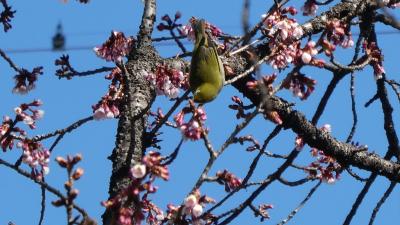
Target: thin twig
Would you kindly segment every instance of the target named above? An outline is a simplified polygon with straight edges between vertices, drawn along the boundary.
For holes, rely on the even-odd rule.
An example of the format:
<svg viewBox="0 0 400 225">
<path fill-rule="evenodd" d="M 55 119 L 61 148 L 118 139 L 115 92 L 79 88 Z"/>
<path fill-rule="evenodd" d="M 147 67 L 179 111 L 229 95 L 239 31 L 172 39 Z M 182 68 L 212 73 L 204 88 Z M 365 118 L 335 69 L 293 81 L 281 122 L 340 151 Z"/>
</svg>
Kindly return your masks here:
<svg viewBox="0 0 400 225">
<path fill-rule="evenodd" d="M 255 40 L 250 43 L 243 46 L 237 49 L 236 50 L 229 53 L 229 57 L 233 56 L 247 49 L 251 46 L 263 40 L 263 38 L 264 40 L 266 36 L 263 36 Z"/>
<path fill-rule="evenodd" d="M 373 97 L 364 104 L 364 107 L 367 107 L 365 108 L 370 107 L 368 106 L 374 102 L 379 99 L 379 97 L 376 93 Z"/>
<path fill-rule="evenodd" d="M 389 80 L 385 79 L 385 82 L 389 84 L 390 85 L 392 89 L 395 93 L 400 103 L 400 93 L 399 89 L 400 85 L 396 82 L 393 80 Z"/>
<path fill-rule="evenodd" d="M 397 134 L 394 128 L 394 124 L 392 116 L 393 110 L 388 97 L 387 92 L 384 81 L 385 77 L 381 79 L 377 80 L 377 93 L 376 95 L 378 99 L 380 99 L 382 107 L 382 111 L 384 115 L 384 127 L 389 145 L 388 151 L 386 153 L 384 157 L 385 160 L 389 160 L 394 156 L 396 156 L 398 161 L 400 161 L 399 154 L 399 142 Z M 368 179 L 364 187 L 357 197 L 354 203 L 343 224 L 344 225 L 349 225 L 366 195 L 369 189 L 377 177 L 379 172 L 373 172 Z"/>
<path fill-rule="evenodd" d="M 65 128 L 57 130 L 53 132 L 46 134 L 41 135 L 37 135 L 31 139 L 27 138 L 23 138 L 23 140 L 27 140 L 32 142 L 36 142 L 53 137 L 57 135 L 58 135 L 56 139 L 53 143 L 49 149 L 50 154 L 51 153 L 59 142 L 63 138 L 66 133 L 69 133 L 76 129 L 87 122 L 93 120 L 93 116 L 90 116 L 83 119 L 81 119 L 77 121 Z M 14 166 L 18 167 L 20 166 L 22 162 L 23 156 L 19 156 L 21 157 L 15 162 Z"/>
<path fill-rule="evenodd" d="M 251 164 L 247 173 L 240 186 L 230 192 L 222 199 L 209 209 L 205 214 L 207 214 L 214 210 L 220 206 L 232 196 L 237 192 L 243 188 L 244 188 L 254 172 L 259 160 L 261 157 L 270 141 L 279 134 L 282 129 L 282 127 L 278 125 L 274 129 L 268 136 L 265 140 L 263 146 L 259 152 L 259 153 L 254 159 Z"/>
<path fill-rule="evenodd" d="M 46 207 L 46 189 L 43 187 L 41 187 L 41 205 L 40 216 L 39 220 L 38 225 L 42 225 L 44 218 L 45 211 Z M 44 177 L 43 180 L 44 182 Z"/>
<path fill-rule="evenodd" d="M 148 134 L 152 136 L 155 135 L 158 131 L 169 118 L 172 114 L 185 99 L 186 99 L 190 92 L 190 90 L 187 90 L 182 96 L 177 99 L 173 105 L 166 114 L 155 126 Z"/>
<path fill-rule="evenodd" d="M 349 174 L 357 180 L 362 182 L 366 182 L 368 180 L 367 178 L 363 178 L 359 176 L 359 175 L 352 171 L 353 170 L 349 167 L 347 167 L 346 170 Z"/>
<path fill-rule="evenodd" d="M 272 54 L 266 56 L 253 65 L 248 69 L 242 73 L 236 76 L 229 80 L 225 81 L 224 85 L 228 85 L 233 83 L 238 80 L 250 74 L 256 70 L 259 66 L 270 58 L 273 53 L 270 53 Z"/>
<path fill-rule="evenodd" d="M 18 71 L 18 73 L 22 70 L 8 57 L 2 49 L 0 49 L 0 55 L 3 59 L 7 61 L 11 68 L 13 68 L 17 73 Z"/>
<path fill-rule="evenodd" d="M 182 36 L 176 36 L 176 34 L 174 38 L 174 36 L 172 37 L 165 37 L 153 38 L 151 39 L 153 43 L 154 42 L 158 42 L 170 40 L 181 39 L 185 39 L 187 36 L 186 35 Z"/>
<path fill-rule="evenodd" d="M 350 86 L 351 105 L 351 106 L 353 118 L 353 122 L 352 127 L 346 141 L 348 144 L 352 139 L 354 135 L 356 128 L 358 120 L 357 116 L 355 98 L 355 90 L 354 92 L 355 86 L 354 88 L 355 84 L 354 80 L 355 78 L 354 73 L 351 73 Z"/>
<path fill-rule="evenodd" d="M 386 200 L 390 195 L 394 189 L 397 183 L 395 182 L 391 182 L 390 186 L 388 188 L 385 192 L 382 197 L 378 202 L 373 211 L 371 215 L 370 220 L 368 225 L 373 225 L 375 219 L 377 214 L 379 211 L 381 207 L 385 202 Z"/>
<path fill-rule="evenodd" d="M 296 181 L 289 181 L 281 177 L 280 178 L 279 176 L 278 181 L 281 183 L 285 185 L 290 186 L 292 187 L 301 185 L 310 181 L 315 180 L 312 178 L 307 177 Z"/>
<path fill-rule="evenodd" d="M 82 125 L 94 119 L 93 116 L 88 116 L 88 117 L 81 119 L 77 121 L 65 128 L 54 131 L 50 133 L 41 135 L 37 135 L 31 139 L 30 140 L 34 142 L 41 141 L 48 138 L 58 135 L 69 133 L 74 130 L 78 128 Z"/>
<path fill-rule="evenodd" d="M 178 154 L 182 144 L 183 144 L 184 139 L 182 137 L 179 143 L 173 152 L 168 156 L 163 159 L 163 161 L 166 161 L 162 163 L 162 166 L 165 166 L 170 164 L 174 161 Z"/>
<path fill-rule="evenodd" d="M 304 206 L 321 184 L 323 182 L 319 181 L 310 191 L 307 195 L 305 199 L 299 204 L 299 206 L 294 209 L 287 217 L 287 218 L 278 223 L 277 225 L 281 225 L 285 224 L 290 221 L 303 206 Z"/>
<path fill-rule="evenodd" d="M 223 152 L 229 145 L 233 143 L 234 139 L 239 132 L 247 126 L 250 122 L 258 113 L 259 108 L 258 110 L 258 108 L 256 109 L 248 115 L 242 123 L 237 125 L 234 130 L 228 138 L 221 147 L 217 153 L 218 156 L 223 153 Z"/>
<path fill-rule="evenodd" d="M 52 193 L 64 201 L 68 200 L 67 199 L 60 191 L 55 188 L 51 186 L 47 183 L 37 179 L 34 179 L 29 172 L 27 172 L 4 160 L 0 158 L 0 164 L 1 164 L 15 171 L 19 174 L 31 180 L 35 183 L 46 189 L 48 191 Z M 80 207 L 75 204 L 73 204 L 73 208 L 77 210 L 84 218 L 86 218 L 88 214 L 86 212 L 83 208 Z"/>
<path fill-rule="evenodd" d="M 182 51 L 184 53 L 188 52 L 187 51 L 185 47 L 176 35 L 173 29 L 170 29 L 170 33 L 173 38 L 173 39 L 177 44 Z"/>
<path fill-rule="evenodd" d="M 112 71 L 116 67 L 101 67 L 101 68 L 85 71 L 82 72 L 74 71 L 68 73 L 62 74 L 56 74 L 57 77 L 61 79 L 62 78 L 81 77 L 88 76 L 100 73 Z"/>
</svg>

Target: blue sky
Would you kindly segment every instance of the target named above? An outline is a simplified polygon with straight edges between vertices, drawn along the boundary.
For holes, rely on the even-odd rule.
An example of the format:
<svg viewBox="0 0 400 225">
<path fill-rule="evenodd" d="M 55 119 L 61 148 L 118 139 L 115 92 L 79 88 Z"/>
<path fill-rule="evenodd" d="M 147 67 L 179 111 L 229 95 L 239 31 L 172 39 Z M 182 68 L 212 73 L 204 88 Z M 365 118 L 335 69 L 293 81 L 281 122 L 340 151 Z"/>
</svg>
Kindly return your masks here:
<svg viewBox="0 0 400 225">
<path fill-rule="evenodd" d="M 67 40 L 67 47 L 93 47 L 102 43 L 114 29 L 129 35 L 136 35 L 143 5 L 140 0 L 94 1 L 84 6 L 72 0 L 65 5 L 59 0 L 9 1 L 17 12 L 12 22 L 13 28 L 8 33 L 0 32 L 0 48 L 4 50 L 27 49 L 50 49 L 57 23 L 62 22 Z M 70 55 L 71 64 L 79 71 L 113 65 L 100 60 L 89 48 L 85 50 L 61 52 L 48 51 L 9 55 L 18 66 L 29 69 L 41 65 L 45 69 L 34 91 L 24 96 L 12 94 L 14 72 L 0 59 L 0 92 L 1 100 L 0 115 L 13 115 L 13 108 L 24 102 L 39 98 L 44 102 L 45 117 L 37 124 L 38 129 L 29 132 L 33 135 L 47 132 L 65 127 L 79 119 L 91 115 L 91 105 L 96 103 L 107 90 L 108 83 L 102 74 L 69 80 L 59 80 L 55 75 L 54 60 L 65 53 Z M 107 199 L 108 183 L 111 171 L 111 163 L 107 159 L 114 146 L 117 119 L 87 123 L 72 134 L 67 134 L 51 156 L 50 173 L 46 178 L 49 183 L 62 190 L 67 174 L 54 163 L 54 158 L 59 155 L 82 153 L 84 159 L 79 165 L 85 169 L 85 175 L 75 185 L 80 191 L 77 203 L 88 211 L 90 215 L 99 221 L 104 208 L 99 205 L 101 201 Z M 293 220 L 291 224 L 320 224 L 333 225 L 342 223 L 354 200 L 363 185 L 343 172 L 342 179 L 333 185 L 323 184 L 314 196 Z M 37 224 L 40 210 L 40 188 L 35 184 L 4 167 L 0 167 L 0 175 L 3 179 L 0 191 L 3 203 L 0 207 L 0 225 L 11 221 L 17 224 Z M 158 182 L 159 192 L 151 198 L 164 210 L 168 203 L 179 204 L 190 190 L 207 160 L 207 153 L 201 142 L 185 142 L 175 164 L 170 166 L 171 178 L 169 182 Z M 383 130 L 381 107 L 379 101 L 366 109 L 362 105 L 375 94 L 376 86 L 370 68 L 356 74 L 356 96 L 359 124 L 354 140 L 367 145 L 377 153 L 383 155 L 388 145 Z M 158 15 L 173 14 L 178 10 L 183 13 L 183 24 L 192 16 L 201 17 L 220 27 L 225 33 L 241 35 L 240 18 L 242 1 L 185 1 L 158 1 Z M 227 108 L 231 96 L 240 94 L 230 87 L 225 87 L 220 96 L 213 102 L 205 106 L 208 116 L 206 123 L 210 128 L 210 137 L 213 144 L 219 148 L 236 124 L 235 113 Z M 328 123 L 332 125 L 332 134 L 340 140 L 346 139 L 352 123 L 349 89 L 349 79 L 345 78 L 337 88 L 318 126 Z M 272 219 L 263 223 L 275 224 L 285 217 L 305 196 L 314 183 L 309 183 L 300 187 L 287 188 L 276 182 L 257 198 L 255 204 L 270 203 L 276 207 L 270 211 Z M 243 146 L 235 145 L 230 147 L 212 169 L 210 175 L 225 168 L 242 178 L 255 153 L 246 153 Z M 332 75 L 318 69 L 308 68 L 303 71 L 318 81 L 315 92 L 308 101 L 299 101 L 286 91 L 278 94 L 295 103 L 296 107 L 310 118 Z M 398 34 L 379 36 L 380 45 L 385 55 L 384 65 L 390 79 L 397 79 L 398 57 Z M 352 224 L 366 224 L 376 203 L 390 183 L 384 178 L 378 178 Z M 397 187 L 391 197 L 383 207 L 376 220 L 376 224 L 395 224 L 400 207 L 399 199 L 400 193 Z M 275 126 L 258 116 L 241 134 L 252 134 L 261 142 Z M 292 149 L 295 135 L 290 131 L 284 131 L 282 135 L 271 143 L 267 150 L 285 155 Z M 50 202 L 56 198 L 48 193 L 45 224 L 59 224 L 65 222 L 65 209 L 52 207 Z M 168 154 L 179 142 L 180 131 L 165 128 L 162 137 L 163 154 Z M 264 159 L 259 165 L 253 181 L 264 178 L 282 162 L 275 159 Z M 253 25 L 270 5 L 264 1 L 251 1 L 251 20 Z M 223 187 L 207 183 L 200 191 L 218 200 L 225 195 Z M 253 218 L 252 212 L 247 210 L 232 224 L 257 224 L 259 220 Z M 157 45 L 157 48 L 163 56 L 171 56 L 179 53 L 178 47 Z M 251 193 L 251 188 L 231 200 L 220 212 L 232 207 Z M 306 146 L 295 163 L 307 164 L 313 160 Z M 1 154 L 1 158 L 12 161 L 19 157 L 21 150 L 15 149 Z M 338 51 L 337 59 L 343 63 L 348 62 L 352 50 Z M 289 170 L 283 176 L 288 179 L 294 180 L 306 176 L 301 172 Z M 165 112 L 171 103 L 163 97 L 159 97 L 153 108 L 162 107 Z M 397 99 L 392 95 L 396 127 L 399 120 Z M 273 70 L 265 65 L 263 74 L 270 74 Z M 155 38 L 168 34 L 155 31 Z M 379 26 L 378 31 L 391 29 Z M 48 148 L 53 142 L 44 142 Z M 300 21 L 306 21 L 305 17 L 299 16 Z M 191 44 L 187 42 L 187 48 L 192 49 Z M 364 177 L 369 173 L 361 172 Z M 278 77 L 283 78 L 284 72 Z"/>
</svg>

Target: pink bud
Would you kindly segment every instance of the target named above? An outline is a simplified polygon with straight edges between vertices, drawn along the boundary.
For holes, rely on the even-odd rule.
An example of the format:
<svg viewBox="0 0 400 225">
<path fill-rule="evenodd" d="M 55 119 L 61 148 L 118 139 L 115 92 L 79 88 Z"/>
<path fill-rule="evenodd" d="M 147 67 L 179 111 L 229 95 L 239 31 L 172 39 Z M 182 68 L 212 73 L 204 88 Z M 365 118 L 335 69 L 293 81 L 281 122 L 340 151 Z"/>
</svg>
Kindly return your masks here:
<svg viewBox="0 0 400 225">
<path fill-rule="evenodd" d="M 192 194 L 193 195 L 190 195 L 185 199 L 184 203 L 187 208 L 192 208 L 196 205 L 198 200 L 197 200 L 196 196 Z"/>
<path fill-rule="evenodd" d="M 143 178 L 146 174 L 146 166 L 142 164 L 138 164 L 134 165 L 131 169 L 131 173 L 134 178 L 138 179 Z"/>
<path fill-rule="evenodd" d="M 303 62 L 303 63 L 308 64 L 311 62 L 312 58 L 312 57 L 308 52 L 304 52 L 301 57 L 301 58 Z"/>
<path fill-rule="evenodd" d="M 203 211 L 203 207 L 199 204 L 197 204 L 193 207 L 192 212 L 192 213 L 194 217 L 198 217 L 202 215 Z"/>
</svg>

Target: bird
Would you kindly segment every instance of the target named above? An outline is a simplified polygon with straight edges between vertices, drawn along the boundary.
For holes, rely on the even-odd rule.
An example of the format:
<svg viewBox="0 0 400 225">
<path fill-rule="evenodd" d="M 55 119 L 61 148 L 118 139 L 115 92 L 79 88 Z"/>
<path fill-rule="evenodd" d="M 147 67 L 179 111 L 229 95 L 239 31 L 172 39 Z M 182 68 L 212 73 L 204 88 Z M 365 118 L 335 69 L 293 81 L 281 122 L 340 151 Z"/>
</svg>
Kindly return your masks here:
<svg viewBox="0 0 400 225">
<path fill-rule="evenodd" d="M 217 49 L 210 36 L 206 32 L 206 23 L 204 19 L 194 21 L 192 25 L 195 36 L 195 43 L 192 55 L 189 79 L 190 90 L 192 91 L 194 97 L 194 101 L 198 103 L 206 103 L 215 99 L 221 91 L 225 81 L 225 75 L 222 62 L 218 54 Z"/>
</svg>

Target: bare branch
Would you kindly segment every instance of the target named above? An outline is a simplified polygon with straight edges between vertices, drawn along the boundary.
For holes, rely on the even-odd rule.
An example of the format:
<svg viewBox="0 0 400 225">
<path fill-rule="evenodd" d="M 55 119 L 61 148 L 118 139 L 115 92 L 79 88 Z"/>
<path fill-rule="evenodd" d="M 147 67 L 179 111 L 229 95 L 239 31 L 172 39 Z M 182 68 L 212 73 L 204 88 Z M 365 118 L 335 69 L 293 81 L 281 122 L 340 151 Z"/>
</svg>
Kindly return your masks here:
<svg viewBox="0 0 400 225">
<path fill-rule="evenodd" d="M 14 69 L 15 71 L 19 73 L 22 70 L 8 57 L 2 49 L 0 49 L 0 55 L 3 59 L 7 61 L 10 67 Z"/>
<path fill-rule="evenodd" d="M 0 164 L 1 164 L 15 171 L 19 174 L 31 180 L 35 183 L 46 189 L 48 191 L 52 193 L 58 197 L 63 200 L 65 200 L 67 199 L 60 191 L 55 188 L 51 186 L 47 183 L 43 181 L 33 178 L 30 173 L 27 172 L 13 165 L 2 159 L 0 159 Z M 88 215 L 84 209 L 75 204 L 73 204 L 73 208 L 77 210 L 84 218 L 88 217 Z"/>
<path fill-rule="evenodd" d="M 385 202 L 386 200 L 390 195 L 394 189 L 397 183 L 395 182 L 391 182 L 390 186 L 388 188 L 385 192 L 381 199 L 378 202 L 374 209 L 370 218 L 369 225 L 371 225 L 373 224 L 377 214 L 379 211 L 381 207 Z"/>
<path fill-rule="evenodd" d="M 306 203 L 312 196 L 317 189 L 318 189 L 322 182 L 320 180 L 310 191 L 307 195 L 305 199 L 300 203 L 298 207 L 291 212 L 287 217 L 287 218 L 278 223 L 278 225 L 282 225 L 285 224 L 291 220 L 296 214 Z"/>
</svg>

